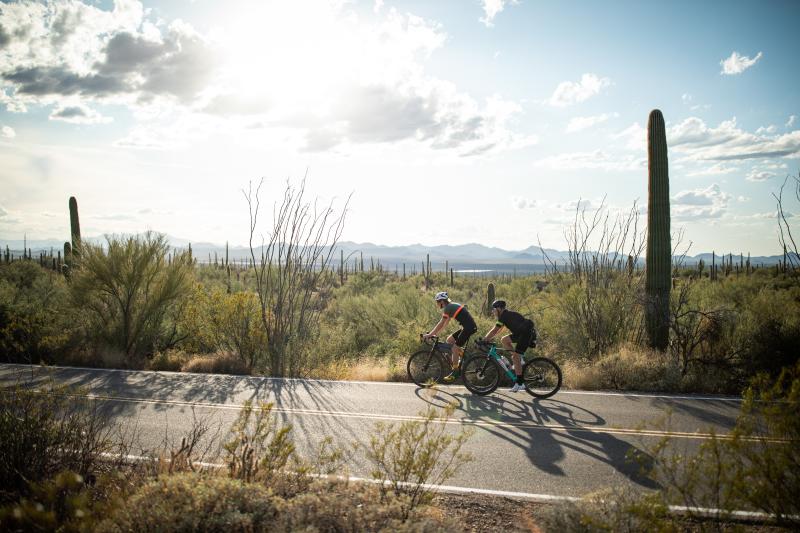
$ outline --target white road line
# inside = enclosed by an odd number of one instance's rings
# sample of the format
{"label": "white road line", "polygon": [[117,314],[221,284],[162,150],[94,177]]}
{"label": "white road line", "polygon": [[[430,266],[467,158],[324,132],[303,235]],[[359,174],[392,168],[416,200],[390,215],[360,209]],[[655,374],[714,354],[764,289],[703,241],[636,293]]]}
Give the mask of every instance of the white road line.
{"label": "white road line", "polygon": [[[196,377],[202,375],[210,377],[223,377],[233,379],[240,379],[285,382],[296,382],[317,383],[352,384],[419,388],[413,383],[371,381],[354,381],[332,380],[300,378],[283,378],[259,376],[245,376],[222,374],[196,374],[180,372],[115,369],[104,369],[80,367],[47,366],[5,363],[0,366],[46,370],[50,369],[70,371],[75,370],[93,372],[101,372],[131,374],[152,374],[181,377]],[[743,402],[742,398],[730,396],[710,396],[676,395],[653,393],[596,391],[560,390],[552,400],[564,395],[617,396],[622,397],[706,401]],[[439,385],[438,388],[447,389],[455,388],[463,390],[464,386],[452,385]]]}
{"label": "white road line", "polygon": [[[514,499],[531,501],[537,503],[548,503],[580,502],[584,498],[568,496],[520,492],[445,485],[422,484],[423,487],[431,491],[454,494],[473,494],[506,497]],[[703,516],[729,516],[736,519],[762,521],[774,519],[774,515],[756,511],[726,510],[707,508],[671,505],[667,507],[672,513],[681,514],[689,514]],[[374,479],[350,476],[319,475],[314,477],[346,480],[359,483],[383,484],[388,485],[390,481],[382,482]],[[111,458],[122,458],[128,461],[137,462],[158,461],[155,458],[135,455],[123,455],[105,453],[101,455]],[[225,469],[226,465],[218,463],[192,462],[197,466],[208,469]],[[400,482],[400,486],[414,486],[414,483]],[[789,517],[795,519],[798,517]]]}
{"label": "white road line", "polygon": [[[533,422],[508,422],[463,418],[438,419],[438,423],[493,428],[517,428],[553,431],[567,433],[586,433],[678,438],[701,440],[717,439],[726,440],[730,439],[729,435],[694,432],[662,431],[657,430],[602,427],[537,424]],[[399,415],[379,413],[370,413],[299,408],[284,408],[273,405],[272,412],[290,415],[330,417],[400,422],[405,421],[424,421],[425,417],[414,415]],[[78,396],[100,401],[193,407],[226,410],[240,410],[245,407],[241,404],[227,404],[160,399],[149,399],[92,394]]]}

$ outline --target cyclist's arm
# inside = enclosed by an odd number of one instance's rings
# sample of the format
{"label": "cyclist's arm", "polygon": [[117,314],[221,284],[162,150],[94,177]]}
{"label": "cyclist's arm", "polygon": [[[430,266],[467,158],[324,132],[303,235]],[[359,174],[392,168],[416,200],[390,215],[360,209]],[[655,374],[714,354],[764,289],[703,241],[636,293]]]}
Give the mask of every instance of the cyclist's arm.
{"label": "cyclist's arm", "polygon": [[500,325],[495,325],[484,337],[484,341],[488,342],[489,341],[504,327]]}
{"label": "cyclist's arm", "polygon": [[440,320],[427,336],[433,336],[438,335],[439,332],[446,326],[450,319],[450,318],[446,316],[442,316]]}

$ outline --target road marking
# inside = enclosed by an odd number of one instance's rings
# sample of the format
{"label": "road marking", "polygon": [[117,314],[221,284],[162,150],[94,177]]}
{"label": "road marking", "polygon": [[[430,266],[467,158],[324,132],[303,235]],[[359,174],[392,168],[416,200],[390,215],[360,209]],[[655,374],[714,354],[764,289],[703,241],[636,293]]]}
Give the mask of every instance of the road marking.
{"label": "road marking", "polygon": [[[717,401],[741,403],[743,398],[728,396],[710,396],[674,395],[653,393],[596,391],[560,390],[554,398],[548,400],[553,401],[559,401],[555,398],[566,395],[616,396],[634,398],[669,399],[678,400]],[[350,381],[298,378],[286,378],[255,376],[242,376],[222,374],[204,374],[209,377],[222,377],[232,379],[240,379],[270,381],[280,382],[329,383],[345,385],[352,384],[420,388],[413,383],[368,381]],[[5,363],[0,366],[45,370],[84,371],[99,373],[148,374],[164,375],[166,377],[195,377],[199,375],[181,372],[114,369],[100,369],[94,368],[32,365]],[[439,388],[446,389],[454,388],[465,391],[465,387],[457,385],[438,385]]]}
{"label": "road marking", "polygon": [[[686,432],[606,427],[572,426],[549,424],[539,424],[532,422],[509,422],[481,419],[459,418],[437,419],[439,423],[490,428],[517,428],[553,431],[567,433],[586,433],[679,438],[702,440],[716,439],[729,440],[730,436],[726,434],[716,434],[696,432]],[[272,412],[290,415],[331,417],[398,422],[409,421],[425,421],[425,417],[417,415],[401,415],[300,408],[286,408],[273,405]],[[91,394],[71,396],[101,401],[194,407],[225,410],[243,410],[244,404],[227,404],[160,399],[147,399],[130,397]]]}
{"label": "road marking", "polygon": [[[582,501],[585,498],[569,496],[531,493],[446,485],[422,484],[425,489],[437,492],[456,494],[474,494],[506,497],[514,499],[550,504]],[[736,510],[671,505],[667,507],[671,513],[685,515],[695,515],[712,517],[727,516],[742,520],[760,521],[771,520],[777,517],[764,512]],[[391,480],[382,481],[369,478],[333,475],[311,475],[318,478],[345,480],[352,482],[391,485]],[[120,458],[133,462],[157,462],[158,458],[136,455],[126,455],[103,453],[103,456],[116,459]],[[219,463],[193,462],[193,465],[206,469],[223,469],[228,466]],[[412,487],[416,485],[408,482],[399,482],[399,486]],[[791,515],[787,517],[796,520],[797,516]]]}

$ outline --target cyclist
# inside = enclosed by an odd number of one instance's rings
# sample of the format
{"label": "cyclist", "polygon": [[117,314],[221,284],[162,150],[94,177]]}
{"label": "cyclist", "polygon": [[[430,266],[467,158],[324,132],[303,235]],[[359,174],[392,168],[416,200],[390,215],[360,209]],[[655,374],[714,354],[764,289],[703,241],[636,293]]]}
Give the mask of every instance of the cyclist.
{"label": "cyclist", "polygon": [[477,332],[477,326],[473,318],[468,311],[465,305],[450,301],[447,291],[437,292],[434,298],[437,306],[442,310],[443,314],[440,320],[430,332],[422,336],[427,339],[437,335],[448,323],[451,319],[455,319],[462,327],[447,338],[446,342],[452,345],[451,354],[452,372],[443,378],[443,382],[454,382],[460,375],[459,362],[464,352],[464,348],[470,336]]}
{"label": "cyclist", "polygon": [[518,392],[524,390],[524,383],[522,375],[522,356],[529,347],[535,347],[536,333],[533,321],[514,311],[507,309],[505,300],[495,300],[492,304],[492,309],[497,321],[495,325],[484,337],[483,342],[489,342],[504,326],[510,330],[512,334],[502,337],[501,342],[503,347],[512,352],[514,369],[516,376],[516,382],[509,392]]}

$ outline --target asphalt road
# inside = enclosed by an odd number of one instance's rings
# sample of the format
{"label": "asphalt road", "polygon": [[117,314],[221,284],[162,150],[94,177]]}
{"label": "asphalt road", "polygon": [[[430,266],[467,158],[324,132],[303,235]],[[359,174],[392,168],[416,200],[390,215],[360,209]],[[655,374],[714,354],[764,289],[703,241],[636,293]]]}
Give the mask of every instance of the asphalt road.
{"label": "asphalt road", "polygon": [[[496,392],[486,398],[473,395],[462,386],[448,386],[435,390],[420,389],[412,384],[281,379],[159,372],[56,368],[16,365],[0,365],[0,385],[9,386],[17,382],[35,386],[52,377],[56,382],[81,386],[86,393],[96,396],[110,419],[138,429],[142,446],[156,449],[166,438],[176,443],[190,429],[195,418],[205,419],[225,434],[246,400],[274,402],[276,417],[292,426],[294,439],[299,451],[307,454],[326,436],[332,436],[338,445],[350,449],[354,443],[367,444],[377,422],[395,423],[419,418],[420,413],[430,406],[441,407],[453,402],[456,408],[446,427],[454,433],[468,427],[474,432],[465,447],[475,458],[446,483],[451,486],[528,495],[535,498],[577,497],[611,486],[628,485],[641,488],[657,488],[627,457],[631,451],[645,451],[665,435],[666,418],[673,445],[690,452],[707,439],[711,430],[722,436],[733,427],[741,402],[738,398],[678,395],[628,394],[562,391],[549,400],[536,400],[525,393]],[[369,467],[362,451],[356,451],[349,461],[349,475],[368,478]]]}

